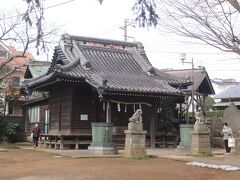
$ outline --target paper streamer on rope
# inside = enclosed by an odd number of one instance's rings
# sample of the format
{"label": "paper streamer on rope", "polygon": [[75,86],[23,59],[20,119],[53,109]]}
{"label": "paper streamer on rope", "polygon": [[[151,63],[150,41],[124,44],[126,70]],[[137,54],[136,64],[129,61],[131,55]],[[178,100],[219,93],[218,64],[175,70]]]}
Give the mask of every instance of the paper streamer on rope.
{"label": "paper streamer on rope", "polygon": [[109,100],[110,102],[115,103],[128,104],[126,105],[137,104],[145,105],[151,107],[152,107],[152,104],[145,102],[129,102],[121,101]]}
{"label": "paper streamer on rope", "polygon": [[103,102],[102,106],[103,104],[103,111],[105,111],[105,103]]}
{"label": "paper streamer on rope", "polygon": [[117,108],[118,108],[118,112],[122,111],[121,110],[120,103],[118,103]]}

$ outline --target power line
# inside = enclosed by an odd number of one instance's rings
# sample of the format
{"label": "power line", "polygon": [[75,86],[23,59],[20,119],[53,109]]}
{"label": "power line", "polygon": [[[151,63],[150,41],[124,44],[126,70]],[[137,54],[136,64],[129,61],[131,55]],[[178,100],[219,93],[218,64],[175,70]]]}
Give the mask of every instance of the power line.
{"label": "power line", "polygon": [[[154,50],[149,50],[146,52],[151,52],[162,53],[169,54],[167,53],[172,54],[179,54],[183,52],[172,51],[168,51]],[[202,52],[187,52],[190,54],[223,54],[228,52],[204,52],[206,53]]]}
{"label": "power line", "polygon": [[[56,7],[70,3],[76,0],[70,0],[68,1],[67,1],[60,3],[50,6],[44,8],[44,10],[50,9]],[[0,20],[4,20],[9,19],[22,17],[24,14],[25,13],[17,15],[7,17],[3,19],[0,19]],[[38,12],[41,10],[34,10],[36,11],[32,11],[34,12]]]}
{"label": "power line", "polygon": [[224,71],[229,71],[240,72],[240,70],[234,69],[214,69],[216,70],[211,69],[207,69],[207,71],[217,71],[215,72],[221,71],[219,72]]}
{"label": "power line", "polygon": [[67,1],[57,4],[50,6],[49,6],[44,9],[48,9],[60,6],[66,4],[70,3],[76,0],[70,0],[68,1]]}

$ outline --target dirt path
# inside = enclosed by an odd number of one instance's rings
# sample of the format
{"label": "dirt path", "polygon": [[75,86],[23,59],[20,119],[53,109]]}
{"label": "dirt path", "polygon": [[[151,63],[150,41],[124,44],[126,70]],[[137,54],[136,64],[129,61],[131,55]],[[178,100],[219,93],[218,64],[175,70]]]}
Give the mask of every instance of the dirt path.
{"label": "dirt path", "polygon": [[0,152],[0,180],[16,179],[21,180],[70,180],[74,179],[89,180],[154,180],[156,179],[167,180],[235,180],[240,179],[240,172],[226,172],[226,171],[195,167],[187,165],[183,162],[166,159],[156,158],[145,160],[128,160],[120,158],[86,158],[78,159],[55,156],[55,155],[47,153],[29,150],[15,149],[8,152]]}

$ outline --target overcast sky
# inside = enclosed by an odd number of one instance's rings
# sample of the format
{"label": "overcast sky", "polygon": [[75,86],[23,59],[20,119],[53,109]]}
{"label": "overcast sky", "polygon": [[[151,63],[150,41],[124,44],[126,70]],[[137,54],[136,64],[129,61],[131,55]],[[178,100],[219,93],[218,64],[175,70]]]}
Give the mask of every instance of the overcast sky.
{"label": "overcast sky", "polygon": [[[187,53],[187,61],[189,61],[193,58],[195,67],[200,66],[205,66],[209,74],[210,78],[234,78],[240,82],[240,60],[237,55],[223,52],[205,45],[201,45],[193,41],[191,43],[186,38],[175,36],[172,34],[165,32],[161,27],[145,29],[134,26],[128,26],[128,36],[132,36],[127,41],[141,41],[145,47],[146,52],[151,63],[156,67],[160,69],[171,68],[176,69],[191,68],[191,64],[181,64],[179,57],[180,53]],[[134,18],[133,12],[131,10],[135,0],[105,0],[101,6],[97,0],[45,0],[45,7],[50,7],[45,10],[45,18],[49,23],[53,23],[61,27],[61,33],[68,33],[74,35],[85,36],[110,39],[123,40],[124,31],[120,27],[124,25],[124,20],[129,18],[129,21]],[[0,9],[5,11],[8,10],[14,14],[14,8],[21,9],[25,5],[22,0],[1,0],[1,5]],[[42,60],[46,60],[46,56],[40,56]],[[64,2],[66,4],[59,5]]]}

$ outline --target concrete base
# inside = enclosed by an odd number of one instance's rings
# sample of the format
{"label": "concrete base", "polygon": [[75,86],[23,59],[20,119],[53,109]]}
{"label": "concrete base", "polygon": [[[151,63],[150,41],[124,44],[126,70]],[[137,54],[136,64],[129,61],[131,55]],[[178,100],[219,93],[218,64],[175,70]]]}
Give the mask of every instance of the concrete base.
{"label": "concrete base", "polygon": [[191,153],[196,154],[207,153],[211,152],[210,141],[210,132],[208,131],[203,131],[197,132],[193,131],[192,134],[192,138]]}
{"label": "concrete base", "polygon": [[182,142],[180,142],[176,149],[176,151],[181,152],[187,152],[191,150],[191,146],[185,146],[180,143]]}
{"label": "concrete base", "polygon": [[193,129],[193,124],[180,124],[180,140],[181,140],[179,144],[180,145],[176,147],[181,150],[182,149],[190,150],[191,146],[191,144],[192,138],[191,133]]}
{"label": "concrete base", "polygon": [[89,146],[88,149],[90,152],[96,155],[112,155],[117,154],[117,151],[115,147],[99,147]]}

